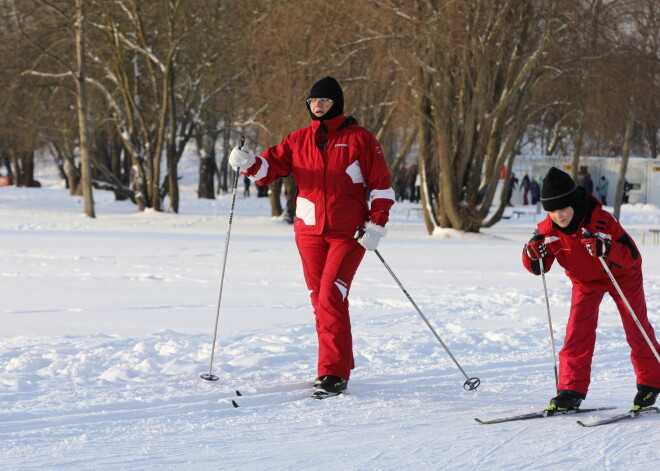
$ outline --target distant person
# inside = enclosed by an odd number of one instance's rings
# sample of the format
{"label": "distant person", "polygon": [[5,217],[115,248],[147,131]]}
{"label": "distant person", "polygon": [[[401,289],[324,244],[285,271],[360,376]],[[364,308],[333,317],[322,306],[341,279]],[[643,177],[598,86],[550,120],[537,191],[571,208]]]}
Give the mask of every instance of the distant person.
{"label": "distant person", "polygon": [[523,193],[523,205],[529,205],[528,196],[530,189],[530,184],[531,184],[528,172],[524,172],[524,174],[520,185],[520,189]]}
{"label": "distant person", "polygon": [[629,195],[631,188],[632,190],[632,185],[630,184],[626,178],[624,178],[623,188],[622,199],[622,204],[627,204],[629,201]]}
{"label": "distant person", "polygon": [[257,197],[259,198],[268,197],[269,187],[266,185],[260,185],[256,183],[255,184],[257,191]]}
{"label": "distant person", "polygon": [[517,184],[519,180],[516,178],[515,173],[512,172],[509,178],[508,186],[507,191],[507,205],[509,206],[513,206],[511,199],[513,194],[513,190],[517,187]]}
{"label": "distant person", "polygon": [[4,165],[6,169],[6,177],[3,177],[3,186],[13,185],[14,181],[14,175],[11,166],[9,156],[6,152],[0,152],[0,166]]}
{"label": "distant person", "polygon": [[413,203],[418,202],[418,192],[416,186],[418,180],[419,174],[417,170],[417,166],[413,164],[408,167],[406,174],[406,191],[409,197],[409,201]]}
{"label": "distant person", "polygon": [[375,136],[367,129],[359,126],[354,118],[344,115],[344,96],[340,84],[333,78],[328,76],[313,84],[306,100],[306,107],[311,119],[311,124],[288,135],[277,145],[269,148],[258,157],[246,147],[233,149],[228,160],[234,168],[238,167],[257,184],[266,185],[285,175],[293,174],[298,189],[294,224],[295,238],[301,260],[304,275],[314,311],[318,346],[317,378],[314,385],[318,396],[339,394],[346,389],[354,362],[348,297],[353,279],[367,249],[374,251],[385,234],[390,210],[395,198],[389,170],[382,149]]}
{"label": "distant person", "polygon": [[599,198],[603,206],[607,206],[607,193],[608,195],[609,182],[605,176],[603,175],[600,180],[597,186],[596,190]]}
{"label": "distant person", "polygon": [[587,172],[584,177],[583,184],[583,185],[587,192],[587,195],[592,195],[593,193],[594,188],[593,181],[590,174]]}
{"label": "distant person", "polygon": [[250,190],[251,180],[246,176],[244,176],[244,194],[243,192],[244,197],[249,198],[250,196]]}
{"label": "distant person", "polygon": [[535,205],[540,201],[540,187],[539,183],[535,180],[532,180],[530,183],[531,203]]}
{"label": "distant person", "polygon": [[406,172],[400,167],[395,177],[393,186],[395,190],[396,201],[403,201],[406,195],[406,191],[405,182]]}
{"label": "distant person", "polygon": [[[542,262],[544,272],[549,271],[556,260],[572,282],[571,308],[566,327],[564,345],[559,354],[560,365],[556,397],[551,399],[547,410],[560,410],[577,409],[586,397],[590,383],[592,359],[595,346],[599,307],[605,294],[610,294],[619,311],[627,341],[631,349],[631,359],[636,376],[636,394],[633,400],[633,411],[653,406],[660,391],[660,363],[606,272],[598,258],[603,257],[650,341],[658,354],[660,347],[648,318],[643,284],[641,255],[631,237],[611,214],[603,210],[600,202],[575,183],[567,173],[552,167],[543,180],[541,200],[548,215],[538,226],[538,236],[533,237],[523,249],[522,262],[526,269],[536,275],[540,275]],[[582,228],[588,231],[588,235],[583,234]]]}

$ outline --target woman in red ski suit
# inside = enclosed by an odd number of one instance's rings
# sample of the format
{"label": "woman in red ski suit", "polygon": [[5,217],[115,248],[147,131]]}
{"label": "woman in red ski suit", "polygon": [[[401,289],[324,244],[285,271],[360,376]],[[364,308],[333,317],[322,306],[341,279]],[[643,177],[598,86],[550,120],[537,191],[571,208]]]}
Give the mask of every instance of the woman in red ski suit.
{"label": "woman in red ski suit", "polygon": [[395,197],[390,180],[390,174],[381,147],[373,134],[343,113],[343,90],[334,78],[326,77],[313,85],[307,100],[307,107],[311,117],[311,125],[293,132],[277,145],[256,156],[248,149],[234,149],[230,156],[230,165],[245,169],[244,174],[259,185],[266,185],[282,177],[293,173],[297,185],[296,210],[294,225],[297,246],[301,257],[304,274],[315,315],[318,340],[318,377],[315,384],[318,393],[339,393],[345,389],[354,365],[348,296],[353,278],[367,249],[374,250],[379,240],[386,232],[384,228]]}
{"label": "woman in red ski suit", "polygon": [[643,408],[653,405],[660,389],[660,364],[628,310],[598,258],[602,255],[643,328],[658,353],[660,348],[648,319],[643,287],[642,258],[633,240],[612,215],[602,209],[600,202],[576,184],[567,173],[552,167],[543,181],[541,200],[544,208],[549,213],[546,219],[538,224],[538,236],[533,237],[523,250],[522,263],[533,274],[540,275],[540,260],[546,273],[556,261],[563,267],[573,286],[570,313],[563,347],[560,352],[560,365],[558,395],[550,401],[549,409],[576,409],[586,396],[590,382],[591,364],[595,345],[599,306],[605,294],[609,293],[618,308],[631,352],[631,359],[637,378],[637,394],[634,399],[634,408]]}

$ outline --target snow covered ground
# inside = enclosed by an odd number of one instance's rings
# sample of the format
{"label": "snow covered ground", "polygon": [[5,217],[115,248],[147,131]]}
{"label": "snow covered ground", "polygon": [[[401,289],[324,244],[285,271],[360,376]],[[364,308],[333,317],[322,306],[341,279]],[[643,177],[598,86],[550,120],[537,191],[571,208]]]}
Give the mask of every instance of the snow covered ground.
{"label": "snow covered ground", "polygon": [[[91,470],[266,470],[273,469],[420,470],[660,470],[660,418],[650,417],[632,422],[586,429],[576,425],[574,416],[480,426],[473,417],[489,418],[543,409],[554,394],[554,376],[542,282],[521,267],[520,252],[540,216],[527,206],[528,214],[506,220],[478,235],[461,236],[451,230],[429,237],[410,202],[394,206],[389,235],[378,249],[469,375],[483,381],[477,392],[463,391],[464,378],[375,255],[366,254],[350,295],[356,364],[347,395],[322,401],[306,399],[315,376],[316,344],[312,314],[290,225],[270,217],[266,200],[237,198],[222,301],[213,373],[221,378],[216,382],[202,381],[198,374],[208,372],[230,200],[229,194],[214,201],[196,199],[193,178],[184,179],[180,215],[136,211],[134,204],[114,201],[109,193],[95,192],[97,219],[84,217],[81,198],[70,197],[50,175],[37,175],[44,185],[41,189],[0,188],[0,467],[4,470]],[[636,388],[627,346],[614,304],[608,298],[602,306],[591,391],[584,407],[615,406],[622,412],[630,408]],[[652,324],[660,327],[660,245],[641,244],[639,228],[660,226],[660,208],[626,204],[621,221],[637,241],[645,261],[645,286]],[[558,350],[561,346],[570,297],[570,283],[559,269],[546,275]],[[587,420],[608,416],[607,411],[580,417]]]}

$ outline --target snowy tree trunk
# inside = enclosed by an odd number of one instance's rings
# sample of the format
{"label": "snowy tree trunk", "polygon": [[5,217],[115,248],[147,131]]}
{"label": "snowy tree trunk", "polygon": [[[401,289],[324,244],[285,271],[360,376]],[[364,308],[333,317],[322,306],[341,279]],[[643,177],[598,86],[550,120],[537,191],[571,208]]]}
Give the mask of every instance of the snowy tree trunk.
{"label": "snowy tree trunk", "polygon": [[214,185],[215,175],[217,171],[215,159],[216,158],[215,147],[217,137],[217,133],[209,132],[204,134],[201,138],[197,139],[199,156],[199,169],[198,198],[215,199]]}
{"label": "snowy tree trunk", "polygon": [[618,178],[613,213],[616,218],[619,219],[624,189],[625,180],[629,158],[632,135],[635,119],[634,111],[630,111],[629,117],[626,128],[621,163]]}
{"label": "snowy tree trunk", "polygon": [[84,29],[84,23],[85,19],[84,10],[84,0],[76,0],[77,17],[76,20],[76,47],[77,65],[78,67],[76,80],[77,90],[76,98],[79,129],[79,141],[81,161],[81,182],[84,205],[84,213],[88,216],[94,218],[95,215],[92,185],[91,166],[89,150],[89,138],[86,84]]}

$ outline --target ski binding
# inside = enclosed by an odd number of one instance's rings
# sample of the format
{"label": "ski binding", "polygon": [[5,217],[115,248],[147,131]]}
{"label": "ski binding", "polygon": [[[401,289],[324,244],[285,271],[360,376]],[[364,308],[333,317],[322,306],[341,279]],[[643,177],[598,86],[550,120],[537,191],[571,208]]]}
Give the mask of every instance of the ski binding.
{"label": "ski binding", "polygon": [[316,390],[310,397],[314,399],[321,400],[331,397],[333,397],[338,396],[342,394],[342,392],[335,392],[337,393],[323,391],[321,390]]}

